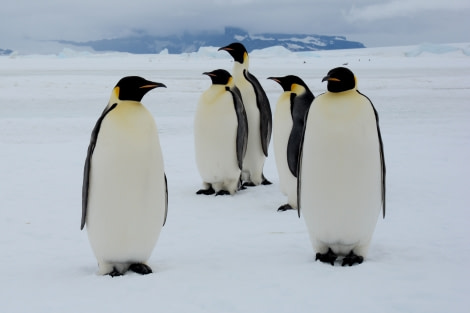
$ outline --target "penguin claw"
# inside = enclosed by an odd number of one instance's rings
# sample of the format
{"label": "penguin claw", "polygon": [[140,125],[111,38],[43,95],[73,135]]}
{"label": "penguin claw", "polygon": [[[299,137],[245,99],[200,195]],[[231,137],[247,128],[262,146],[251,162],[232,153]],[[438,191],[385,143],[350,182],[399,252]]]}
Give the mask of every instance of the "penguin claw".
{"label": "penguin claw", "polygon": [[242,188],[245,189],[247,188],[245,187],[255,187],[256,185],[252,182],[245,182],[242,184]]}
{"label": "penguin claw", "polygon": [[279,212],[283,212],[289,210],[293,210],[292,206],[288,204],[286,204],[281,206],[280,206],[277,211]]}
{"label": "penguin claw", "polygon": [[315,261],[319,260],[324,263],[328,263],[334,266],[334,262],[336,261],[337,257],[337,255],[329,248],[327,253],[321,254],[322,253],[317,253],[316,256]]}
{"label": "penguin claw", "polygon": [[247,189],[246,186],[245,186],[242,184],[241,184],[238,190],[246,190]]}
{"label": "penguin claw", "polygon": [[123,276],[123,273],[119,272],[114,266],[113,269],[110,273],[106,274],[112,277]]}
{"label": "penguin claw", "polygon": [[219,191],[215,194],[216,196],[223,195],[230,195],[230,192],[229,192],[225,190],[221,190]]}
{"label": "penguin claw", "polygon": [[273,183],[269,181],[265,178],[264,179],[261,184],[264,185],[270,185]]}
{"label": "penguin claw", "polygon": [[144,275],[152,273],[152,270],[148,265],[141,263],[130,264],[129,270],[139,274]]}
{"label": "penguin claw", "polygon": [[344,257],[342,262],[342,266],[347,266],[345,265],[351,266],[355,264],[361,264],[364,260],[365,259],[361,256],[356,255],[352,250],[348,255]]}
{"label": "penguin claw", "polygon": [[208,189],[201,189],[196,192],[197,195],[202,195],[200,194],[207,195],[211,195],[215,193],[215,190],[211,187]]}

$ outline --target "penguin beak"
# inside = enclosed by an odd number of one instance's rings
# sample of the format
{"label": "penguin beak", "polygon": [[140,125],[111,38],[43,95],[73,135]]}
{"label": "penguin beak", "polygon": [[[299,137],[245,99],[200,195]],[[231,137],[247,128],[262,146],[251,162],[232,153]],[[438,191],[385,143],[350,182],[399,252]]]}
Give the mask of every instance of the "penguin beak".
{"label": "penguin beak", "polygon": [[158,87],[162,87],[167,88],[165,87],[167,86],[162,83],[153,82],[149,82],[149,84],[138,87],[141,89],[153,89]]}
{"label": "penguin beak", "polygon": [[325,76],[322,80],[322,82],[327,81],[333,81],[338,82],[342,81],[340,79],[328,76]]}
{"label": "penguin beak", "polygon": [[280,78],[274,77],[268,77],[267,79],[273,80],[274,81],[280,84],[281,83],[279,79]]}
{"label": "penguin beak", "polygon": [[223,50],[228,51],[233,51],[233,49],[228,47],[222,47],[217,50],[219,51]]}
{"label": "penguin beak", "polygon": [[212,76],[210,77],[215,77],[215,74],[214,74],[210,72],[204,72],[203,75]]}

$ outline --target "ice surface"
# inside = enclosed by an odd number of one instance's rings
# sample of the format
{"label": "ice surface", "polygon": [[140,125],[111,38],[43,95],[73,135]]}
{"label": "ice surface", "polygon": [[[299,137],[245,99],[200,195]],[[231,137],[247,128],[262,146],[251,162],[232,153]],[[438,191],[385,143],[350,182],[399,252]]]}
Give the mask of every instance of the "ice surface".
{"label": "ice surface", "polygon": [[[250,69],[265,88],[273,108],[282,90],[266,77],[293,74],[302,77],[316,95],[325,91],[326,85],[320,81],[331,68],[345,64],[357,74],[360,90],[371,98],[379,113],[387,167],[387,217],[379,220],[367,260],[361,265],[349,268],[335,267],[315,262],[304,221],[294,212],[279,213],[275,210],[287,200],[280,192],[272,148],[264,172],[274,185],[251,188],[227,197],[196,196],[201,182],[195,166],[192,127],[197,100],[211,82],[201,73],[219,68],[232,69],[231,56],[214,48],[201,49],[198,53],[178,55],[134,55],[115,53],[90,54],[67,50],[58,55],[20,55],[0,57],[0,230],[0,306],[3,312],[257,312],[453,312],[467,312],[470,302],[469,194],[470,161],[470,66],[467,43],[425,49],[421,46],[293,53],[275,48],[251,53]],[[80,232],[82,171],[91,130],[108,100],[112,88],[120,78],[129,75],[138,75],[168,85],[146,94],[143,102],[155,116],[159,129],[169,187],[169,216],[149,263],[155,274],[144,276],[131,273],[115,278],[98,276],[96,263],[85,232]]]}

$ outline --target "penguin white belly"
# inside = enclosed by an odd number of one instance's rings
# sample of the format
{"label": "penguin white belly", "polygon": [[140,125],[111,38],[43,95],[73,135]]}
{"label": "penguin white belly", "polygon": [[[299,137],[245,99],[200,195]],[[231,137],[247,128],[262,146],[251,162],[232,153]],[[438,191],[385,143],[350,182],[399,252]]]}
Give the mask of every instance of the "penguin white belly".
{"label": "penguin white belly", "polygon": [[238,122],[231,93],[227,92],[217,94],[213,94],[218,88],[212,87],[201,97],[206,101],[200,101],[196,112],[194,129],[196,162],[200,174],[204,182],[212,184],[216,192],[223,189],[228,191],[233,194],[237,189],[241,171],[238,166],[236,147],[236,143]]}
{"label": "penguin white belly", "polygon": [[248,126],[248,137],[246,154],[243,163],[242,177],[244,181],[250,181],[257,185],[261,184],[263,180],[263,169],[266,156],[264,154],[261,143],[260,116],[259,108],[257,106],[256,95],[253,86],[243,77],[242,79],[236,80],[236,84],[240,91],[247,116]]}
{"label": "penguin white belly", "polygon": [[289,139],[293,124],[290,108],[290,93],[285,91],[281,96],[276,106],[273,123],[273,141],[276,165],[278,171],[280,188],[283,193],[288,197],[288,202],[294,209],[297,208],[297,179],[291,172],[288,166],[287,155],[287,148]]}
{"label": "penguin white belly", "polygon": [[103,120],[91,162],[90,185],[87,219],[87,230],[92,249],[100,264],[100,271],[104,273],[108,270],[105,264],[146,262],[150,256],[159,236],[164,220],[166,201],[166,191],[163,166],[163,160],[156,125],[151,115],[146,108],[139,104],[125,105],[120,104]]}
{"label": "penguin white belly", "polygon": [[337,254],[346,254],[352,251],[365,257],[381,208],[381,172],[378,135],[375,117],[371,104],[354,90],[337,94],[327,93],[317,98],[312,104],[308,117],[303,150],[301,174],[301,208],[314,249],[318,252],[325,253],[329,247]]}

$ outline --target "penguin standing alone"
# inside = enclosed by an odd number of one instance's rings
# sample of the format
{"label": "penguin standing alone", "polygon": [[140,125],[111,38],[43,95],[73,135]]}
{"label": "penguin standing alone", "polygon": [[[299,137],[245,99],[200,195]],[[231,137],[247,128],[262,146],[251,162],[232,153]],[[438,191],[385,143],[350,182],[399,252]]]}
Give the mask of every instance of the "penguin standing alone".
{"label": "penguin standing alone", "polygon": [[82,196],[82,211],[81,230],[86,224],[90,244],[98,262],[100,274],[114,276],[123,275],[128,269],[140,274],[148,274],[152,272],[151,268],[146,264],[158,239],[162,227],[165,223],[167,212],[167,184],[163,166],[163,159],[156,124],[151,114],[140,102],[144,95],[154,88],[167,86],[135,76],[121,78],[113,90],[108,104],[93,129],[85,163]]}
{"label": "penguin standing alone", "polygon": [[263,170],[265,160],[268,155],[268,149],[270,141],[272,128],[272,115],[269,101],[265,92],[256,77],[248,71],[249,63],[248,53],[245,47],[240,43],[235,42],[218,50],[226,50],[234,59],[233,73],[232,74],[235,81],[235,85],[239,88],[248,119],[248,140],[246,156],[243,161],[243,167],[242,174],[243,186],[267,185],[271,183],[264,177]]}
{"label": "penguin standing alone", "polygon": [[203,188],[196,193],[208,195],[213,194],[219,195],[234,194],[239,188],[243,160],[246,151],[248,136],[248,124],[245,110],[241,100],[240,92],[234,84],[232,76],[225,70],[220,69],[210,72],[203,73],[211,78],[212,85],[201,95],[196,112],[194,127],[196,163],[200,174],[203,180]]}
{"label": "penguin standing alone", "polygon": [[385,165],[383,148],[377,113],[371,101],[356,89],[356,76],[346,67],[331,69],[323,81],[328,81],[327,92],[317,97],[311,105],[307,120],[300,161],[298,185],[298,194],[299,216],[301,209],[313,247],[316,252],[316,259],[333,265],[338,256],[343,256],[342,265],[361,264],[366,256],[380,211],[385,215]]}
{"label": "penguin standing alone", "polygon": [[304,126],[306,117],[310,106],[315,97],[303,80],[297,76],[291,75],[281,77],[268,77],[280,84],[284,91],[279,98],[274,115],[273,128],[273,141],[276,164],[279,176],[280,186],[281,191],[288,197],[288,203],[279,207],[278,211],[284,211],[293,209],[297,209],[297,191],[298,161],[300,150],[300,146],[304,132]]}

